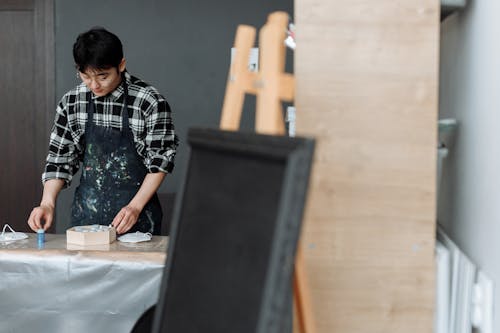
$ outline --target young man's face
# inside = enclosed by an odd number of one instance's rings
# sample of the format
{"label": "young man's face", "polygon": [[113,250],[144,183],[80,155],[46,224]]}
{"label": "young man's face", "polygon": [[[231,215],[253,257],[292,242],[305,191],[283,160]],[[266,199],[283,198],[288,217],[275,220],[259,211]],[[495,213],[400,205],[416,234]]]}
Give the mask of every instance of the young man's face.
{"label": "young man's face", "polygon": [[121,82],[121,74],[125,68],[125,60],[123,59],[118,68],[114,67],[107,69],[99,69],[91,68],[87,69],[84,73],[80,72],[79,73],[81,79],[85,84],[95,95],[99,97],[104,96],[110,93],[116,89]]}

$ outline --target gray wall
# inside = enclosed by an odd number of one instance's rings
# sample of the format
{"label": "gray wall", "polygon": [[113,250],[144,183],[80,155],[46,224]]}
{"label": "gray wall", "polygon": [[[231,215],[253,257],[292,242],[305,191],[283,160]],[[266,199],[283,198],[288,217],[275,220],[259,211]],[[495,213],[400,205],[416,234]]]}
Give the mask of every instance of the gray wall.
{"label": "gray wall", "polygon": [[456,137],[449,156],[444,163],[438,214],[438,221],[471,259],[488,275],[493,279],[496,289],[494,296],[494,321],[493,332],[500,332],[500,287],[500,263],[498,254],[500,250],[500,190],[499,181],[500,159],[500,46],[498,35],[500,28],[500,0],[483,0],[470,2],[466,10],[448,18],[441,26],[440,113],[441,118],[453,117],[458,119],[459,125]]}
{"label": "gray wall", "polygon": [[[68,90],[79,83],[73,63],[71,49],[77,34],[96,25],[102,26],[117,34],[123,42],[128,71],[157,87],[169,102],[173,111],[174,122],[181,141],[173,174],[168,176],[159,192],[177,192],[185,170],[187,154],[185,138],[188,127],[195,126],[218,126],[224,93],[230,57],[230,49],[233,44],[235,32],[238,24],[248,24],[260,28],[265,22],[268,14],[277,10],[287,11],[293,18],[293,0],[278,0],[234,1],[228,0],[200,1],[191,0],[167,1],[96,0],[78,1],[56,0],[55,12],[56,26],[56,96],[57,100]],[[56,232],[62,232],[67,228],[70,216],[68,212],[77,180],[71,188],[63,191],[58,201]],[[253,128],[253,99],[247,98],[242,124],[243,129]]]}

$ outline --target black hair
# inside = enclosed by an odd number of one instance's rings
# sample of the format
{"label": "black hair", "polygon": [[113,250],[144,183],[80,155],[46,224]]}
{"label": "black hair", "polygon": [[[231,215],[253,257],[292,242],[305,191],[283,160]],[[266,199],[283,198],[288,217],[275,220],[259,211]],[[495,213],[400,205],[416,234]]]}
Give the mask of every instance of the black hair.
{"label": "black hair", "polygon": [[114,34],[101,27],[94,27],[88,31],[81,33],[77,38],[73,46],[73,55],[76,67],[81,73],[85,72],[88,68],[99,69],[108,69],[114,67],[118,68],[120,63],[123,58],[123,48],[120,39]]}

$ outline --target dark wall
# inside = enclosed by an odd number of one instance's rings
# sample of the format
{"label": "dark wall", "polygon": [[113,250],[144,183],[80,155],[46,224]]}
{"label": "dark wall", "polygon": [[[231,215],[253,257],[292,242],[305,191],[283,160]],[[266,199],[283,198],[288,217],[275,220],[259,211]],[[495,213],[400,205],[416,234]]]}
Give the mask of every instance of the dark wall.
{"label": "dark wall", "polygon": [[[183,144],[188,127],[200,125],[218,127],[230,58],[230,50],[232,46],[237,25],[246,24],[260,28],[265,22],[268,14],[277,10],[287,11],[293,18],[293,0],[260,0],[248,1],[222,0],[204,1],[194,0],[164,1],[144,0],[140,1],[122,0],[99,1],[95,0],[77,1],[55,0],[56,36],[56,97],[58,101],[67,90],[79,83],[73,63],[71,49],[75,39],[79,33],[97,25],[102,26],[117,34],[123,42],[128,71],[157,87],[170,103],[176,128],[181,142],[176,160],[176,166],[172,175],[168,175],[159,192],[177,192],[186,166],[186,146]],[[58,202],[57,232],[63,232],[67,227],[70,219],[69,210],[74,190],[78,182],[77,179],[71,188],[63,191]],[[247,97],[241,128],[253,128],[254,101]]]}

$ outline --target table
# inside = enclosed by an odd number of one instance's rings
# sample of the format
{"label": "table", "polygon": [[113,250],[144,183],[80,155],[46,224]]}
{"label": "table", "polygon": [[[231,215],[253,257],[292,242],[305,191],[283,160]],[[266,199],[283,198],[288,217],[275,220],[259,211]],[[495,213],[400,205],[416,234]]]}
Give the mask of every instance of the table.
{"label": "table", "polygon": [[39,333],[68,333],[91,332],[95,333],[130,332],[136,321],[145,310],[157,302],[166,254],[168,237],[154,236],[151,241],[137,244],[116,242],[106,246],[85,247],[66,244],[66,236],[58,234],[45,234],[46,240],[42,248],[38,248],[36,234],[28,233],[28,239],[6,244],[0,242],[0,332]]}

